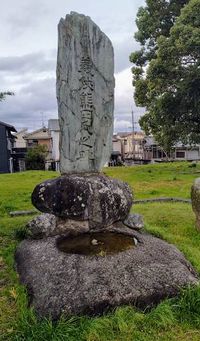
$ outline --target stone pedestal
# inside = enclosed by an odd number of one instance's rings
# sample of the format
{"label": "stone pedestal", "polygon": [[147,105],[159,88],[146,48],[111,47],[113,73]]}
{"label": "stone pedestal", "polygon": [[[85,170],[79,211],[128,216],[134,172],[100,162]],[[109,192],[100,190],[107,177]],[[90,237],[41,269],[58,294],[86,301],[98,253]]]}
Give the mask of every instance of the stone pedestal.
{"label": "stone pedestal", "polygon": [[[17,269],[22,283],[27,287],[30,303],[40,317],[51,317],[55,320],[64,314],[68,316],[76,314],[83,314],[96,315],[104,313],[110,309],[120,305],[133,304],[142,308],[153,306],[163,299],[176,295],[180,289],[198,283],[197,275],[192,267],[175,247],[153,236],[137,231],[144,225],[140,215],[129,214],[132,201],[131,191],[126,183],[100,175],[68,175],[39,184],[33,192],[32,199],[35,206],[45,213],[33,219],[27,226],[27,239],[22,242],[18,248],[15,256]],[[119,244],[110,249],[105,247],[109,241],[105,239],[107,234],[111,240],[113,236],[118,236]],[[128,244],[122,240],[125,236],[129,238]]]}
{"label": "stone pedestal", "polygon": [[194,183],[191,189],[191,195],[192,207],[194,212],[196,216],[196,226],[199,231],[200,231],[200,178],[196,178],[198,179],[195,179]]}

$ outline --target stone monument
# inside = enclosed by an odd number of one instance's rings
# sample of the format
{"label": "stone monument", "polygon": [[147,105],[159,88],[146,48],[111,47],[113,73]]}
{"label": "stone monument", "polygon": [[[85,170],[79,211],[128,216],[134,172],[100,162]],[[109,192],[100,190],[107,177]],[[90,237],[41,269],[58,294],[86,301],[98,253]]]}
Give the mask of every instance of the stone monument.
{"label": "stone monument", "polygon": [[114,56],[112,44],[108,37],[97,27],[89,17],[72,12],[71,14],[60,20],[58,27],[58,36],[57,83],[57,90],[58,108],[61,132],[60,153],[61,173],[66,174],[70,173],[99,172],[109,159],[112,149],[113,120],[114,98]]}
{"label": "stone monument", "polygon": [[112,43],[89,17],[72,12],[60,21],[58,28],[59,35],[58,46],[57,81],[57,95],[61,135],[60,150],[61,176],[52,180],[48,180],[36,186],[32,194],[32,202],[43,214],[33,219],[27,226],[27,238],[18,246],[15,257],[16,266],[21,282],[27,287],[30,303],[41,317],[50,316],[56,320],[63,314],[100,314],[113,307],[131,303],[143,307],[157,303],[163,298],[176,295],[180,287],[198,283],[197,275],[181,253],[173,246],[159,239],[138,230],[144,226],[140,215],[129,214],[132,204],[132,191],[126,183],[107,177],[100,171],[108,160],[111,150],[113,122],[114,82],[114,61]]}

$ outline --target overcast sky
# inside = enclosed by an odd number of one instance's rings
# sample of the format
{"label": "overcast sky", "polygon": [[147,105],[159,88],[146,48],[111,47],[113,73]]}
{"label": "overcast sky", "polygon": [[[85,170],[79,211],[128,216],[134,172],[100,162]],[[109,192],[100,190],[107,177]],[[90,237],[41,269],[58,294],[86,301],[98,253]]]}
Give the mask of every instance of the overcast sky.
{"label": "overcast sky", "polygon": [[0,120],[14,125],[18,130],[24,126],[32,130],[41,127],[43,118],[45,125],[50,118],[58,118],[55,87],[57,43],[57,25],[61,17],[73,11],[88,15],[106,33],[113,43],[115,54],[115,77],[116,81],[115,96],[115,131],[131,131],[131,110],[134,110],[136,122],[143,111],[134,105],[133,96],[132,77],[130,69],[129,56],[131,52],[138,48],[133,36],[136,30],[135,21],[137,11],[140,6],[144,5],[144,0],[125,0],[121,1],[111,0],[22,0],[9,0],[1,2],[0,23],[0,91],[11,90],[16,94],[12,97],[7,97],[6,101],[0,103]]}

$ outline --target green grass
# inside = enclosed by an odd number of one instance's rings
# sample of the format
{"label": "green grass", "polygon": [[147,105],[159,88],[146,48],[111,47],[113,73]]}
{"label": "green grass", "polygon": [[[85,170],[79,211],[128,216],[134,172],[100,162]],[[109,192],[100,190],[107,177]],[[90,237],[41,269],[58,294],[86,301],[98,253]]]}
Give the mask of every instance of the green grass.
{"label": "green grass", "polygon": [[0,217],[7,215],[10,211],[19,210],[24,210],[33,208],[32,203],[31,205],[30,195],[35,186],[39,183],[49,178],[53,178],[58,175],[54,172],[32,171],[19,173],[11,174],[4,174],[0,175]]}
{"label": "green grass", "polygon": [[[57,173],[51,172],[30,171],[24,173],[0,175],[0,340],[57,341],[57,340],[78,341],[161,341],[177,340],[182,341],[200,341],[200,287],[192,288],[183,291],[178,298],[166,300],[149,312],[141,312],[130,306],[121,307],[102,317],[90,318],[86,316],[60,319],[56,324],[47,319],[41,320],[37,319],[33,310],[27,307],[27,297],[25,289],[19,284],[17,274],[14,269],[14,253],[19,240],[23,235],[24,226],[31,218],[30,216],[9,218],[9,211],[13,210],[32,209],[30,194],[36,184],[46,179],[56,177]],[[195,227],[195,219],[190,205],[183,203],[150,203],[133,206],[132,211],[143,214],[147,231],[174,244],[181,250],[200,274],[200,234]],[[169,196],[190,198],[190,190],[193,180],[200,175],[200,165],[194,168],[190,167],[188,163],[173,163],[147,166],[141,166],[126,168],[113,168],[105,169],[106,174],[126,181],[133,187],[136,199]]]}
{"label": "green grass", "polygon": [[181,162],[175,163],[149,165],[130,167],[122,167],[108,168],[105,173],[110,176],[118,178],[129,183],[129,185],[133,188],[136,199],[159,197],[175,197],[190,198],[190,190],[193,179],[200,176],[200,164],[193,168],[190,163]]}

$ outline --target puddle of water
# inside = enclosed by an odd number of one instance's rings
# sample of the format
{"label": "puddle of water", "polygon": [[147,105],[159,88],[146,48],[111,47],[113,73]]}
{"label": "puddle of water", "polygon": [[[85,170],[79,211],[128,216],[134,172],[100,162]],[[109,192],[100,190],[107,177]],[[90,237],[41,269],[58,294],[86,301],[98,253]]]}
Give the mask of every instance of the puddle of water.
{"label": "puddle of water", "polygon": [[62,237],[57,240],[57,246],[59,250],[64,252],[72,254],[93,255],[104,256],[108,254],[113,254],[127,250],[134,247],[135,245],[133,237],[128,236],[120,233],[108,232],[95,232],[93,233],[87,233],[76,236],[66,237]]}

